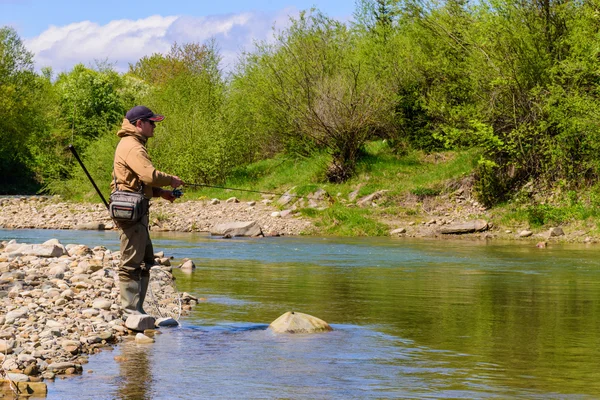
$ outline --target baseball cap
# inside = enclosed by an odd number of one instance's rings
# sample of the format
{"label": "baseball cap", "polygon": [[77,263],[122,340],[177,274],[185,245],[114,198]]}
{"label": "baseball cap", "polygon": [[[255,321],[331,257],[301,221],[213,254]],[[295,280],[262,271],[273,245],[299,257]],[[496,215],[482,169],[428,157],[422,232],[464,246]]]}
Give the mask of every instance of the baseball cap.
{"label": "baseball cap", "polygon": [[134,107],[127,112],[125,118],[129,120],[133,124],[136,120],[144,119],[157,122],[163,121],[165,117],[163,115],[155,114],[146,106],[139,105]]}

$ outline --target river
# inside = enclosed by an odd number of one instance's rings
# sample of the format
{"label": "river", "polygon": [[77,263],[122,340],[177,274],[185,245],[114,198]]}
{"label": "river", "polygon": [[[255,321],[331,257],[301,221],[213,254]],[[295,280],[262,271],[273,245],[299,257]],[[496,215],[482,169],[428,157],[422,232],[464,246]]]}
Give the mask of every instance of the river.
{"label": "river", "polygon": [[[193,259],[198,268],[190,275],[175,269],[178,289],[206,299],[181,321],[180,328],[164,329],[153,345],[121,344],[116,348],[91,357],[81,376],[49,382],[49,399],[148,399],[259,398],[329,399],[402,398],[419,399],[442,398],[600,398],[600,249],[591,245],[552,245],[544,250],[528,244],[475,241],[411,240],[392,238],[333,238],[293,237],[219,240],[200,234],[154,233],[155,249],[179,259],[186,257]],[[80,243],[118,249],[117,232],[48,231],[44,230],[0,230],[0,240],[15,238],[20,242],[37,243],[56,237],[63,243]],[[266,329],[269,323],[290,309],[310,314],[330,322],[334,332],[311,335],[277,335]],[[114,361],[117,354],[127,361]]]}

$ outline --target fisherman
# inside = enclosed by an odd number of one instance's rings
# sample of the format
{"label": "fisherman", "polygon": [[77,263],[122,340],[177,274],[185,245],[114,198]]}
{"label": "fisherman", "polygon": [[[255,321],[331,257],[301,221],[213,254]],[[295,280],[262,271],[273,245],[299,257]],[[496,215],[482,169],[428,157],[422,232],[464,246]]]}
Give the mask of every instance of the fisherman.
{"label": "fisherman", "polygon": [[[113,175],[111,186],[111,191],[119,190],[131,192],[143,191],[146,211],[149,207],[149,199],[153,197],[160,197],[171,202],[176,198],[172,191],[160,188],[166,186],[176,188],[183,184],[179,177],[161,172],[155,169],[146,149],[146,143],[149,138],[154,136],[155,123],[161,121],[166,117],[154,113],[146,106],[135,106],[127,112],[121,128],[116,134],[121,138],[115,152]],[[150,276],[149,270],[154,263],[154,252],[149,233],[149,217],[147,211],[136,221],[115,221],[120,230],[120,241],[121,261],[118,269],[121,305],[124,317],[135,314],[146,314],[142,308],[148,288]]]}

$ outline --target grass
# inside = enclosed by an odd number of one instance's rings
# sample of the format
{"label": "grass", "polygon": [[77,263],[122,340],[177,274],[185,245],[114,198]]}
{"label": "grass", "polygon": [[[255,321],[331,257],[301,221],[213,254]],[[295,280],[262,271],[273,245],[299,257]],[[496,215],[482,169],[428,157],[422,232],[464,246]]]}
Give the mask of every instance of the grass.
{"label": "grass", "polygon": [[[184,200],[238,197],[241,201],[260,200],[266,192],[275,198],[289,190],[296,195],[305,196],[322,188],[335,200],[326,210],[320,210],[307,208],[300,210],[302,214],[313,219],[316,226],[321,233],[342,236],[380,236],[388,234],[389,227],[379,221],[383,215],[394,215],[409,216],[418,214],[418,209],[404,207],[396,201],[407,194],[415,195],[420,198],[440,194],[443,190],[447,181],[460,178],[471,173],[478,152],[474,151],[439,153],[431,156],[415,151],[403,156],[397,156],[383,141],[373,141],[366,145],[361,158],[357,164],[353,178],[343,184],[333,184],[325,181],[325,173],[330,157],[325,153],[320,153],[304,158],[297,158],[282,156],[260,161],[236,170],[228,180],[220,186],[225,188],[191,187],[184,188]],[[349,193],[358,190],[358,198],[382,190],[387,190],[387,200],[376,209],[346,206]],[[94,190],[82,190],[72,187],[69,191],[77,200],[100,201]]]}
{"label": "grass", "polygon": [[[402,218],[419,218],[426,202],[436,202],[436,196],[452,190],[452,183],[471,175],[479,154],[477,150],[456,151],[431,154],[415,151],[402,156],[395,155],[383,141],[373,141],[366,145],[361,158],[357,163],[353,177],[343,184],[333,184],[325,181],[325,172],[330,159],[326,153],[318,153],[311,157],[297,158],[282,155],[239,168],[222,186],[231,189],[186,187],[184,200],[238,197],[241,201],[260,200],[266,193],[275,198],[288,191],[299,196],[305,196],[323,188],[334,201],[326,210],[305,208],[300,210],[302,214],[313,219],[319,233],[342,236],[374,236],[387,235],[389,228],[378,221]],[[572,224],[579,225],[588,232],[600,232],[600,207],[600,185],[583,193],[567,192],[551,204],[539,204],[528,196],[520,198],[517,194],[512,201],[495,207],[488,212],[497,225],[509,228],[539,228],[550,225]],[[62,196],[68,200],[100,202],[100,198],[83,174],[77,174],[76,179],[60,183]],[[385,200],[379,202],[377,208],[350,207],[349,194],[358,190],[358,198],[382,190],[387,190]],[[104,176],[93,176],[108,198],[108,183],[100,178]],[[414,203],[402,202],[408,195],[415,199]]]}

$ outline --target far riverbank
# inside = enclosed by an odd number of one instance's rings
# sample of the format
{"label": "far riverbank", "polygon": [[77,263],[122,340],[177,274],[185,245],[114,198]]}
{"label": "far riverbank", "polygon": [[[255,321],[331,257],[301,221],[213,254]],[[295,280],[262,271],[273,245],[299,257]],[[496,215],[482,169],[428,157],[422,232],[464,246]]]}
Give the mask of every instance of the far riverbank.
{"label": "far riverbank", "polygon": [[[532,228],[526,224],[517,226],[507,226],[500,223],[501,215],[481,207],[476,202],[448,199],[443,207],[436,203],[428,212],[410,216],[385,214],[379,217],[379,221],[387,225],[391,236],[480,240],[507,240],[530,241],[532,245],[556,242],[585,243],[600,243],[600,238],[595,235],[591,227],[580,224],[561,224],[562,234],[551,233],[552,227]],[[157,232],[209,232],[218,224],[255,221],[266,236],[318,235],[322,233],[315,220],[303,215],[293,208],[283,210],[273,198],[260,201],[241,201],[234,197],[224,200],[190,200],[171,203],[158,199],[152,202],[150,210],[151,230]],[[88,230],[111,230],[116,229],[103,204],[67,202],[56,196],[16,196],[0,198],[0,229],[65,229]],[[442,233],[448,226],[474,220],[485,221],[488,225],[484,230],[459,235]],[[373,202],[371,206],[378,206]]]}

